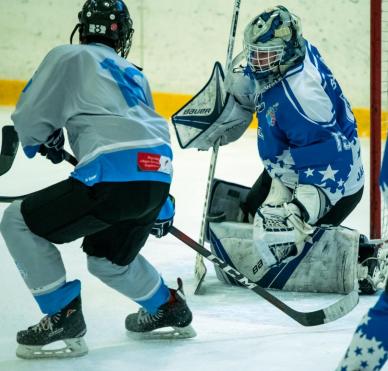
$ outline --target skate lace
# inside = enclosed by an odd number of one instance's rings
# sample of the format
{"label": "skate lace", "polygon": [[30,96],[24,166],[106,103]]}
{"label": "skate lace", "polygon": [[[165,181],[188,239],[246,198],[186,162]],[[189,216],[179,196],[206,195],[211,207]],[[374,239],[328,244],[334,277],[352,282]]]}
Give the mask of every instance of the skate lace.
{"label": "skate lace", "polygon": [[151,323],[158,320],[162,318],[163,314],[163,310],[161,310],[159,309],[155,314],[151,314],[145,310],[146,309],[141,308],[138,313],[138,323],[142,324],[146,324]]}
{"label": "skate lace", "polygon": [[30,328],[32,329],[32,330],[36,332],[51,331],[53,330],[53,325],[59,321],[60,315],[58,314],[56,314],[52,316],[46,316],[36,325]]}

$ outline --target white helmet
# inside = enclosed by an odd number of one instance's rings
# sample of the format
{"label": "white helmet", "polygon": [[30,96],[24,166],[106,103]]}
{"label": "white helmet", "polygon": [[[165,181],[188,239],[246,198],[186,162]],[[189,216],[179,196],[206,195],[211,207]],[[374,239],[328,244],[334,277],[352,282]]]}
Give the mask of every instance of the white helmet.
{"label": "white helmet", "polygon": [[281,77],[287,70],[303,61],[305,54],[305,41],[302,35],[300,20],[297,16],[291,13],[284,6],[276,6],[265,11],[254,18],[246,27],[244,33],[244,53],[248,66],[252,71],[254,76],[259,79],[274,75],[271,77]]}

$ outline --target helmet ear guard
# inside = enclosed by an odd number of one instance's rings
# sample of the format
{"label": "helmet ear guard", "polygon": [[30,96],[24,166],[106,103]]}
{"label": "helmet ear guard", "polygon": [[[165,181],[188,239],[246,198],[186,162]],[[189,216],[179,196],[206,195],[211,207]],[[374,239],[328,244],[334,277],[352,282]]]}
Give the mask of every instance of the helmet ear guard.
{"label": "helmet ear guard", "polygon": [[75,27],[72,32],[70,38],[70,44],[77,29],[79,32],[80,43],[101,42],[113,47],[125,59],[129,52],[132,42],[132,38],[134,30],[132,27],[133,23],[127,8],[122,0],[87,0],[83,6],[82,10],[78,14],[79,23]]}

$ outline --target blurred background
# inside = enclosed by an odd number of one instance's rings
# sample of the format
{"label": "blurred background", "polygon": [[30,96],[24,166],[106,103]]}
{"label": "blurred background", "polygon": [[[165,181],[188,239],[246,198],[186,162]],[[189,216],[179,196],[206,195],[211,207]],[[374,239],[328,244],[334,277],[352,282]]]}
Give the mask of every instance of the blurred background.
{"label": "blurred background", "polygon": [[[143,67],[154,92],[165,93],[157,97],[157,106],[165,116],[187,99],[180,94],[193,95],[203,86],[209,77],[215,60],[225,63],[228,40],[234,1],[216,0],[126,0],[134,25],[135,31],[132,49],[128,57],[131,62]],[[242,50],[242,36],[245,25],[256,15],[268,7],[282,4],[301,17],[304,36],[317,46],[338,80],[351,103],[356,109],[369,107],[369,0],[242,0],[234,51],[235,55]],[[50,49],[58,45],[69,43],[69,37],[77,20],[77,15],[84,1],[80,0],[0,0],[0,104],[13,104],[24,83],[30,78],[38,65]],[[175,101],[174,108],[164,107]]]}

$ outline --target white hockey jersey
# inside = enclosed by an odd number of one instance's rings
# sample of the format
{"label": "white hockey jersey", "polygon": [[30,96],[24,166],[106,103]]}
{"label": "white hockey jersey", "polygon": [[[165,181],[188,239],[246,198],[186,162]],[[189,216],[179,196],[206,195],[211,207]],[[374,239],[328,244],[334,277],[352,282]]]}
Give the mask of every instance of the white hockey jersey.
{"label": "white hockey jersey", "polygon": [[142,72],[126,60],[122,58],[111,48],[102,44],[91,44],[87,45],[65,45],[57,47],[49,52],[22,93],[12,118],[27,157],[34,157],[42,143],[58,128],[66,128],[70,146],[79,163],[70,175],[87,185],[92,185],[99,182],[150,181],[171,182],[172,172],[172,154],[168,124],[166,120],[155,112],[148,82]]}

